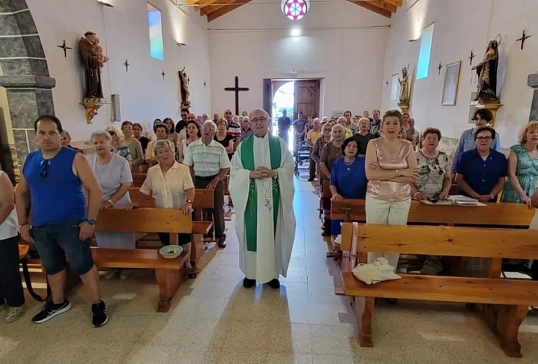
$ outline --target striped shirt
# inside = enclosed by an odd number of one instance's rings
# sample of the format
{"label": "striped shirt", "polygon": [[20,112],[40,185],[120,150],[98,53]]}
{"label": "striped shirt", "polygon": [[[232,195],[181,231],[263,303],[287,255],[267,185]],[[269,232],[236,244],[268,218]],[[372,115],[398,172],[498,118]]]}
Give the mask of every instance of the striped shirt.
{"label": "striped shirt", "polygon": [[190,144],[185,150],[183,164],[193,168],[195,176],[202,177],[210,177],[219,173],[221,169],[230,168],[231,164],[225,149],[221,144],[213,140],[206,146],[200,138]]}

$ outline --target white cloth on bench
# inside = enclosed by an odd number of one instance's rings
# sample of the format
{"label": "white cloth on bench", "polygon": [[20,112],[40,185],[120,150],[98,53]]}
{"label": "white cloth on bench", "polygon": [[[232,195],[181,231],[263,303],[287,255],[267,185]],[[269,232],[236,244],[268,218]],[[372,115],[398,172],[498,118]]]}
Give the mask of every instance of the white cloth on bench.
{"label": "white cloth on bench", "polygon": [[383,281],[400,279],[402,277],[394,273],[395,267],[388,264],[387,259],[381,257],[376,259],[373,263],[366,264],[362,263],[356,266],[352,271],[353,275],[358,279],[366,284],[371,285],[379,283]]}

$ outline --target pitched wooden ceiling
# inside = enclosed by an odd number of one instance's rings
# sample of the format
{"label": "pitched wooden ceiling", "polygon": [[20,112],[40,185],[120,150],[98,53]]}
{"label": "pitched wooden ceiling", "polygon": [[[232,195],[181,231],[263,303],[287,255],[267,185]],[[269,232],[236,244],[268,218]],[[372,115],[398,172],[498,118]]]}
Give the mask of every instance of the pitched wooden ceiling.
{"label": "pitched wooden ceiling", "polygon": [[[207,20],[210,22],[252,1],[253,0],[187,0],[188,5],[194,5],[195,10],[199,11],[201,16],[207,16]],[[374,12],[384,17],[391,18],[392,14],[396,12],[398,8],[402,6],[403,0],[347,0],[357,5]]]}

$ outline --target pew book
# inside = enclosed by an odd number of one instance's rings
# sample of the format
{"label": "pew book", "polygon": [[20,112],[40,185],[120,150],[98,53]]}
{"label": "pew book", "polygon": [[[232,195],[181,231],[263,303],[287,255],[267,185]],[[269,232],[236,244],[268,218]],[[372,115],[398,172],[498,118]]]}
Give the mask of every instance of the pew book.
{"label": "pew book", "polygon": [[447,205],[470,206],[488,206],[485,204],[481,203],[476,199],[461,195],[452,195],[447,198],[447,200],[441,200],[434,202],[426,200],[421,200],[421,202],[430,205],[442,205],[446,206]]}

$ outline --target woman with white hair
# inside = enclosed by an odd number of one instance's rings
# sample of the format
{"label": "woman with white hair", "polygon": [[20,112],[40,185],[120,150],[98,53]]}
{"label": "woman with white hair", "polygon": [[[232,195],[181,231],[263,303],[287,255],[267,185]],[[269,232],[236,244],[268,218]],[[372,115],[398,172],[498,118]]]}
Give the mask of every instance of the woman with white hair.
{"label": "woman with white hair", "polygon": [[121,156],[129,162],[129,166],[131,166],[132,160],[131,152],[127,146],[122,144],[121,140],[121,136],[122,136],[117,128],[113,126],[109,126],[104,129],[112,137],[111,142],[112,152]]}
{"label": "woman with white hair", "polygon": [[[91,140],[95,147],[96,153],[89,156],[87,158],[96,175],[102,190],[101,209],[117,207],[126,207],[130,205],[131,201],[128,191],[133,181],[129,163],[126,159],[112,152],[112,136],[106,131],[96,131],[91,134]],[[135,249],[135,241],[133,232],[101,232],[95,231],[95,237],[99,248]],[[116,271],[109,271],[104,279],[110,279],[115,276]],[[128,277],[128,271],[121,271],[121,278],[124,279]]]}

